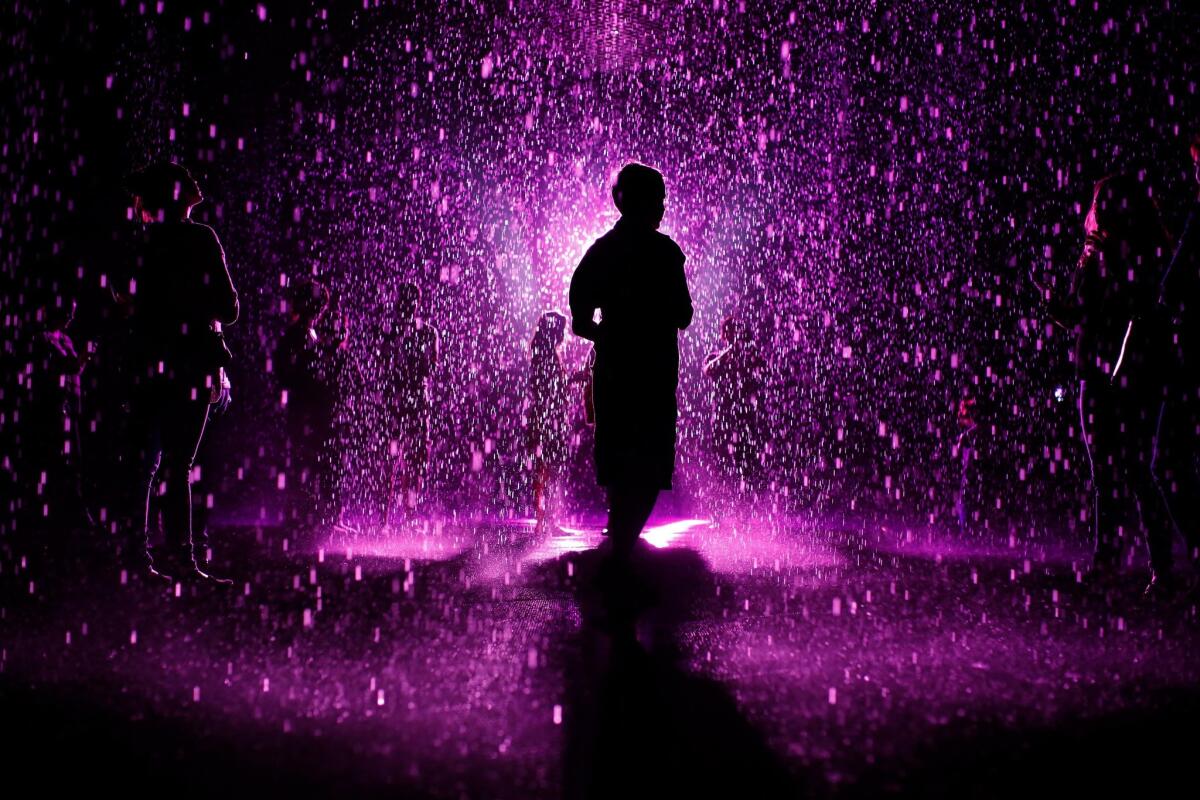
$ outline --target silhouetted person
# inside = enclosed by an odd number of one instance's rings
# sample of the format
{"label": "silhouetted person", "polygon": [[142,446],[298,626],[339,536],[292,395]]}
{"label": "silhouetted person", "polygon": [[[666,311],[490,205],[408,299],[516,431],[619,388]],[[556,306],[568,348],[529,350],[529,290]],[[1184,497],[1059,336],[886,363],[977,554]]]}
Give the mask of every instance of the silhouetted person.
{"label": "silhouetted person", "polygon": [[93,523],[85,504],[81,456],[81,375],[90,359],[88,351],[79,352],[67,329],[75,317],[76,302],[60,294],[53,294],[38,305],[34,330],[29,346],[29,358],[21,382],[27,391],[20,415],[26,468],[24,478],[27,495],[26,514],[33,519],[44,518],[69,525]]}
{"label": "silhouetted person", "polygon": [[[1170,371],[1167,398],[1163,405],[1156,438],[1154,474],[1176,527],[1185,538],[1193,565],[1200,563],[1200,476],[1197,459],[1200,454],[1200,307],[1200,193],[1194,193],[1185,224],[1162,282],[1161,299],[1166,313],[1170,316],[1178,368]],[[1200,133],[1191,138],[1190,149],[1195,179],[1200,184]],[[1166,542],[1160,560],[1164,569],[1170,565],[1170,545]]]}
{"label": "silhouetted person", "polygon": [[532,471],[534,510],[538,530],[542,530],[552,524],[554,496],[558,476],[569,457],[571,428],[570,421],[570,385],[575,376],[568,378],[558,354],[565,335],[566,317],[556,312],[548,312],[542,315],[532,341],[529,371],[526,388],[525,443]]}
{"label": "silhouetted person", "polygon": [[[622,168],[611,194],[622,218],[589,248],[571,279],[570,300],[573,332],[595,343],[596,359],[593,368],[593,396],[596,420],[595,457],[598,483],[607,489],[609,502],[608,532],[616,559],[626,559],[651,513],[660,491],[671,487],[675,454],[679,357],[677,332],[691,324],[693,309],[683,267],[685,256],[674,241],[657,231],[665,210],[665,184],[661,173],[636,162]],[[602,318],[597,323],[593,317],[598,309]]]}
{"label": "silhouetted person", "polygon": [[1157,302],[1164,253],[1168,240],[1148,186],[1129,174],[1120,174],[1098,181],[1085,223],[1085,244],[1071,283],[1070,296],[1053,307],[1054,320],[1076,334],[1074,360],[1079,382],[1079,403],[1082,431],[1089,458],[1094,498],[1094,573],[1098,578],[1115,572],[1121,551],[1122,524],[1135,509],[1147,534],[1155,575],[1169,571],[1170,523],[1152,475],[1153,440],[1171,354],[1170,343]]}
{"label": "silhouetted person", "polygon": [[[210,227],[191,221],[190,211],[204,196],[186,169],[174,163],[157,163],[134,174],[130,183],[135,212],[146,227],[139,262],[131,287],[132,411],[146,462],[146,553],[152,573],[182,580],[213,578],[197,566],[206,560],[203,546],[193,544],[192,525],[191,472],[212,404],[227,398],[222,379],[230,358],[220,327],[235,322],[239,312],[238,296],[232,284],[219,238]],[[166,549],[157,562],[150,558],[149,534],[156,517],[160,517]]]}
{"label": "silhouetted person", "polygon": [[306,528],[335,522],[335,497],[333,459],[340,352],[344,344],[344,331],[332,332],[322,323],[330,305],[330,291],[318,281],[305,279],[294,283],[289,293],[289,323],[274,352],[273,363],[281,388],[287,392],[286,409],[287,450],[290,463],[290,481],[288,489],[288,522],[298,522]]}
{"label": "silhouetted person", "polygon": [[429,457],[430,402],[428,384],[438,360],[439,342],[438,331],[416,315],[421,295],[416,284],[404,283],[399,286],[396,304],[396,328],[387,352],[390,358],[390,396],[385,397],[389,419],[389,458],[393,459],[391,464],[389,485],[384,506],[384,526],[389,524],[393,504],[398,493],[404,514],[411,514],[415,509],[424,486]]}
{"label": "silhouetted person", "polygon": [[970,532],[978,527],[987,527],[986,515],[989,507],[985,497],[985,490],[996,483],[994,448],[996,436],[995,424],[997,415],[987,387],[976,382],[976,386],[964,391],[957,405],[956,418],[959,434],[952,452],[957,456],[959,485],[955,505],[956,516],[960,532]]}
{"label": "silhouetted person", "polygon": [[745,323],[736,317],[729,317],[722,324],[722,337],[725,347],[705,360],[704,374],[714,382],[713,436],[723,473],[734,481],[739,492],[744,492],[755,486],[762,469],[763,452],[760,437],[761,392],[766,364]]}

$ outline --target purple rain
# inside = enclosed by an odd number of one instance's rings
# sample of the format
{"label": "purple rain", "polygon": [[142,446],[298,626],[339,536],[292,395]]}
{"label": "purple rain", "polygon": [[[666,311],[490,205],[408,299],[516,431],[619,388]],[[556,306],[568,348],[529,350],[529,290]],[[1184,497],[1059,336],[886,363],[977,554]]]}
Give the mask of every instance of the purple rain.
{"label": "purple rain", "polygon": [[[1197,15],[1180,2],[754,4],[732,0],[570,3],[114,1],[88,5],[12,2],[5,11],[0,154],[3,384],[0,403],[0,709],[15,737],[0,784],[13,791],[103,786],[129,792],[476,797],[854,797],[1160,791],[1184,781],[1199,719],[1197,389],[1190,298],[1200,277]],[[651,164],[666,180],[661,232],[679,246],[694,314],[680,331],[673,473],[626,556],[616,535],[623,496],[597,483],[597,444],[609,413],[592,392],[607,367],[580,329],[568,296],[585,253],[626,214],[613,200],[623,166]],[[144,308],[183,294],[228,353],[189,384],[154,347],[178,320],[145,322]],[[154,259],[199,264],[218,240],[233,296],[223,297],[220,269],[184,290],[157,282]],[[184,207],[196,224],[164,240],[165,217]],[[148,388],[162,383],[192,392],[185,403]]]}

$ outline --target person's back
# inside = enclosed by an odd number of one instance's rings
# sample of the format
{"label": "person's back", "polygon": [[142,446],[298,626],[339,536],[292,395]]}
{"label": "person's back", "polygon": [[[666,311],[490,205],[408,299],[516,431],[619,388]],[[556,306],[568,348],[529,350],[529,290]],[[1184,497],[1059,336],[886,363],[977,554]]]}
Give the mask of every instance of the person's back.
{"label": "person's back", "polygon": [[642,373],[644,378],[676,381],[679,369],[678,331],[691,319],[692,307],[683,278],[683,253],[670,237],[657,231],[638,228],[622,219],[589,249],[576,274],[577,290],[586,293],[600,311],[601,319],[596,345],[598,364],[618,359],[629,369]]}
{"label": "person's back", "polygon": [[565,318],[555,312],[549,312],[543,316],[541,327],[533,339],[526,389],[526,416],[528,445],[532,448],[542,450],[542,456],[556,462],[565,459],[569,433],[568,380],[558,352],[565,328]]}
{"label": "person's back", "polygon": [[393,341],[391,351],[393,355],[392,372],[394,395],[391,405],[395,412],[402,415],[417,415],[427,413],[429,406],[428,381],[436,363],[438,336],[436,330],[427,324],[421,323],[402,328]]}
{"label": "person's back", "polygon": [[214,323],[231,324],[238,316],[238,299],[229,277],[222,248],[215,232],[206,225],[184,220],[148,225],[144,239],[133,298],[133,336],[140,356],[154,368],[157,361],[167,360],[164,371],[191,372],[196,366],[208,341],[206,334]]}

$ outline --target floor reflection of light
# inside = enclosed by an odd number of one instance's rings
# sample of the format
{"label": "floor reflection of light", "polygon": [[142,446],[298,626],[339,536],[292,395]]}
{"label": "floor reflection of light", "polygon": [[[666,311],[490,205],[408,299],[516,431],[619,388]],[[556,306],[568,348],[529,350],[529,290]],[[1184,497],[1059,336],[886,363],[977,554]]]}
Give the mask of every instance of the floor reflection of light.
{"label": "floor reflection of light", "polygon": [[642,539],[656,548],[664,548],[669,546],[674,542],[683,537],[691,530],[700,526],[707,526],[711,524],[711,520],[703,519],[685,519],[647,527],[642,534]]}
{"label": "floor reflection of light", "polygon": [[427,520],[422,523],[386,529],[342,527],[333,531],[321,548],[322,551],[345,553],[347,557],[360,556],[421,561],[445,560],[456,556],[467,550],[473,542],[470,529],[452,527],[441,522]]}
{"label": "floor reflection of light", "polygon": [[552,535],[548,535],[526,558],[531,561],[541,561],[556,558],[560,556],[592,549],[600,545],[604,540],[602,530],[598,529],[585,529],[562,527],[558,527]]}

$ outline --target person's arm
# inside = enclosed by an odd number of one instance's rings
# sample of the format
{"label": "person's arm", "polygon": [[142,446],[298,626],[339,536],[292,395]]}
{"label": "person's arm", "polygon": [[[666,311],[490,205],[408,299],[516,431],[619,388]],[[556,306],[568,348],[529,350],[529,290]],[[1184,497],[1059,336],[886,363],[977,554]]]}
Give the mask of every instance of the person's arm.
{"label": "person's arm", "polygon": [[440,334],[438,330],[432,326],[428,325],[424,325],[425,329],[429,332],[426,343],[425,352],[427,363],[427,368],[426,375],[431,375],[436,369],[439,363],[440,347]]}
{"label": "person's arm", "polygon": [[703,371],[706,376],[710,378],[716,378],[721,376],[727,371],[726,369],[732,347],[728,347],[708,357],[705,364]]}
{"label": "person's arm", "polygon": [[1200,202],[1198,202],[1188,217],[1170,261],[1162,277],[1159,290],[1159,303],[1167,304],[1171,315],[1179,314],[1181,298],[1184,305],[1193,293],[1194,286],[1186,285],[1194,281],[1195,271],[1186,269],[1193,258],[1197,248],[1197,241],[1200,237]]}
{"label": "person's arm", "polygon": [[677,260],[674,266],[674,273],[671,303],[671,319],[673,326],[680,330],[688,328],[694,316],[694,309],[684,269],[685,257],[681,250],[675,245]]}
{"label": "person's arm", "polygon": [[208,252],[205,260],[209,285],[212,318],[224,325],[233,324],[239,318],[240,308],[238,295],[233,285],[222,246],[215,232],[209,229],[210,238],[207,244]]}
{"label": "person's arm", "polygon": [[1080,323],[1090,304],[1096,300],[1093,296],[1097,288],[1096,272],[1099,266],[1099,245],[1089,237],[1072,276],[1069,292],[1066,296],[1052,296],[1049,303],[1048,313],[1052,321],[1064,330],[1070,330]]}
{"label": "person's arm", "polygon": [[572,277],[569,290],[569,303],[572,319],[572,330],[577,336],[595,342],[599,333],[599,327],[594,320],[594,314],[598,304],[595,286],[595,257],[593,245],[584,256]]}
{"label": "person's arm", "polygon": [[62,340],[67,338],[65,334],[59,334],[57,338],[51,334],[46,334],[46,346],[48,367],[55,375],[76,375],[81,374],[87,362],[86,355],[82,356],[75,351],[71,342]]}

